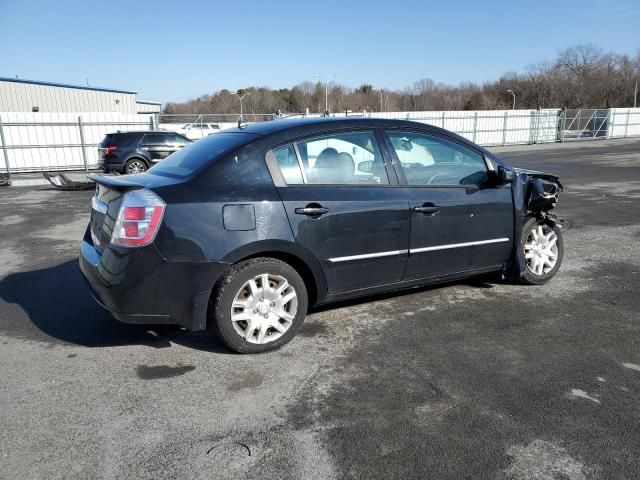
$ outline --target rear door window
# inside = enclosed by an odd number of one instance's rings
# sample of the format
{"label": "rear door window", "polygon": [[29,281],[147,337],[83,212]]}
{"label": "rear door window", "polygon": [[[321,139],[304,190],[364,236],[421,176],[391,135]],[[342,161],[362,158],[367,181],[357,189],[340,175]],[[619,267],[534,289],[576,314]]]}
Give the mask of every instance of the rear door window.
{"label": "rear door window", "polygon": [[382,155],[375,136],[373,132],[354,132],[329,135],[301,141],[296,143],[297,148],[300,158],[296,157],[296,152],[291,145],[273,151],[279,166],[287,184],[356,185],[388,185],[389,181]]}
{"label": "rear door window", "polygon": [[302,173],[298,159],[294,149],[292,145],[288,145],[274,150],[273,152],[279,167],[286,183],[290,185],[303,184],[304,182]]}
{"label": "rear door window", "polygon": [[167,136],[166,135],[158,134],[146,134],[143,138],[141,143],[144,145],[163,145],[167,143],[166,140]]}

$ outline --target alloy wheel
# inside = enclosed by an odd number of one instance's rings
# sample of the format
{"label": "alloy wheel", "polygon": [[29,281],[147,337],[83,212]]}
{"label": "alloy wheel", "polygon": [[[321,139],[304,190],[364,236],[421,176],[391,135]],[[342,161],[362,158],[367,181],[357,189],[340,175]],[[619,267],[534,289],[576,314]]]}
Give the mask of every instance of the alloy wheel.
{"label": "alloy wheel", "polygon": [[127,173],[130,174],[134,174],[141,173],[146,171],[146,166],[143,162],[136,160],[134,160],[127,165]]}

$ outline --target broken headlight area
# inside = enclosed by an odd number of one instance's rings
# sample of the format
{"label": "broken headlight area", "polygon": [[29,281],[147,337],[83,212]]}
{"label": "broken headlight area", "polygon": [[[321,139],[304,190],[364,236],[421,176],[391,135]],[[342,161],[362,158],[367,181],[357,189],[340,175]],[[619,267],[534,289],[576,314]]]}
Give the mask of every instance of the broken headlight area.
{"label": "broken headlight area", "polygon": [[558,182],[546,179],[533,177],[529,179],[529,186],[527,200],[527,209],[531,212],[535,213],[548,211],[554,208],[558,201],[560,192],[563,190],[561,184]]}

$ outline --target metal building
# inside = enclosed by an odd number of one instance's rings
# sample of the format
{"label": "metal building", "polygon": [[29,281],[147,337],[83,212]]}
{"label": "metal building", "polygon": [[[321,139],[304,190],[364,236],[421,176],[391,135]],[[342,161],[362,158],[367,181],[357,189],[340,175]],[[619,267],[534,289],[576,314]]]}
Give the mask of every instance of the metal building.
{"label": "metal building", "polygon": [[149,113],[160,113],[161,103],[135,100],[137,92],[85,86],[81,86],[40,81],[0,77],[0,112],[110,112],[126,114]]}

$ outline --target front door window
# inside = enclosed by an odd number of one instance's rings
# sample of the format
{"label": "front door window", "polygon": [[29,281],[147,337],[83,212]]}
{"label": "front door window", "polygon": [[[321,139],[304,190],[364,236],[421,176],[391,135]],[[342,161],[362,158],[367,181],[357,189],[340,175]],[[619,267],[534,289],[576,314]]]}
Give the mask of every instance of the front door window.
{"label": "front door window", "polygon": [[413,185],[478,185],[484,183],[487,179],[487,171],[485,162],[482,155],[461,145],[443,138],[418,133],[402,132],[389,132],[388,136],[402,167],[408,184]]}

